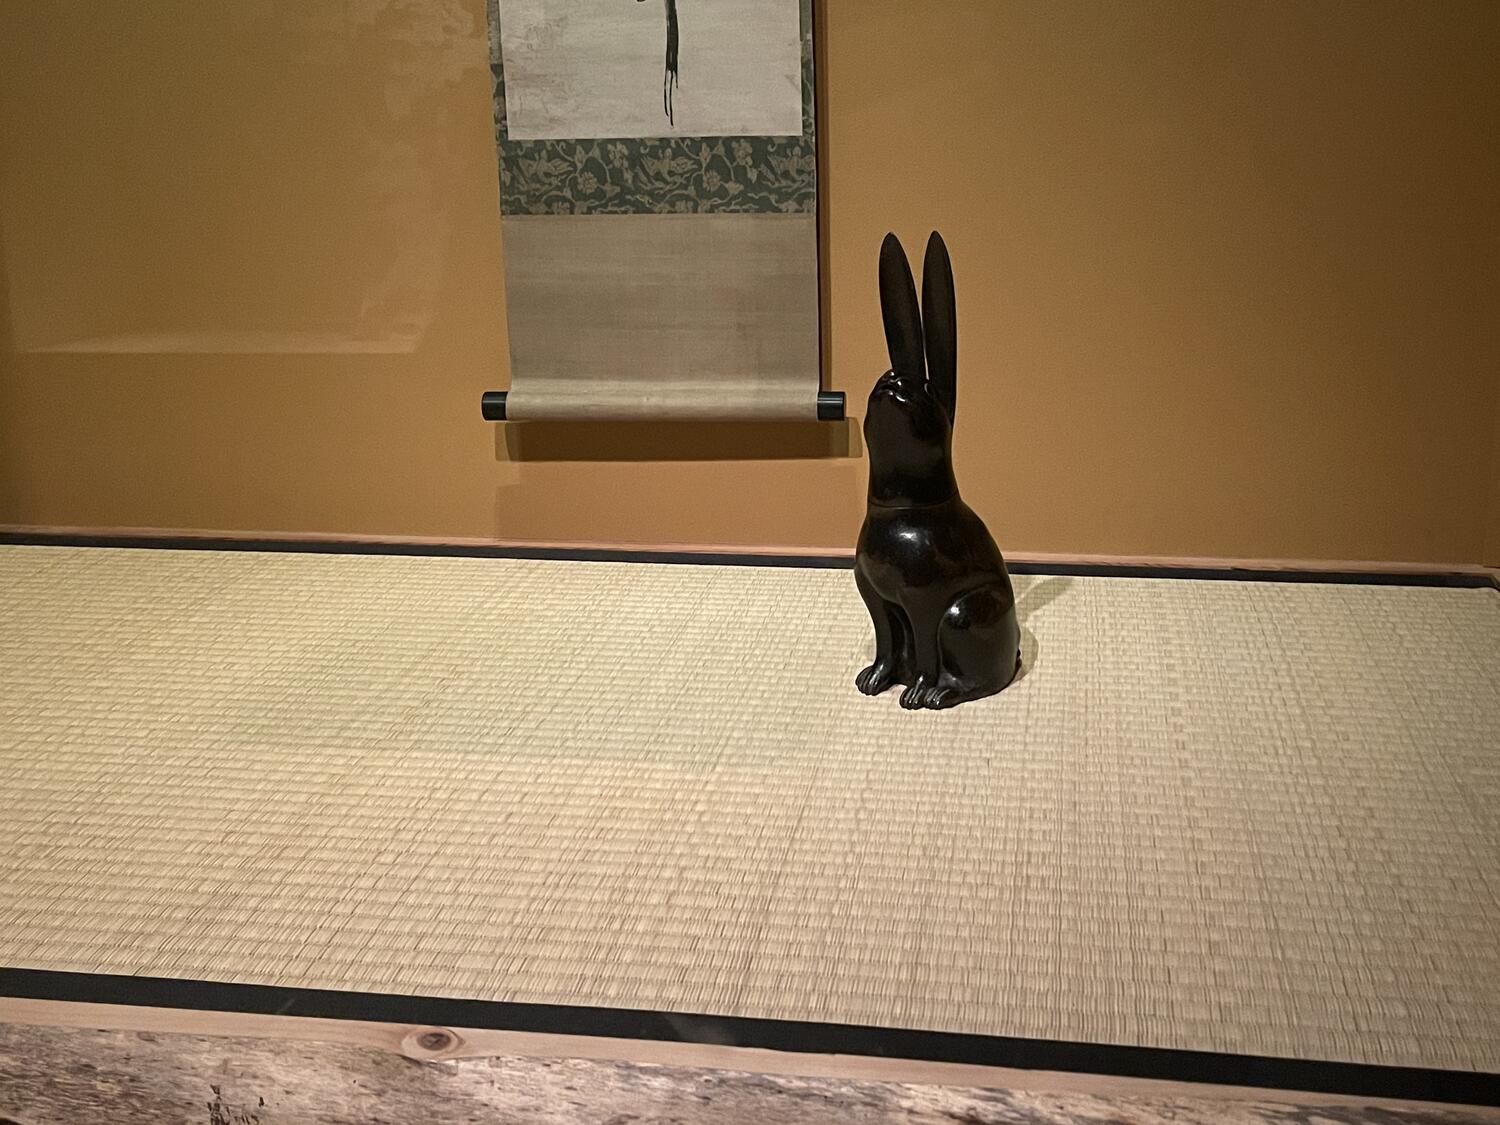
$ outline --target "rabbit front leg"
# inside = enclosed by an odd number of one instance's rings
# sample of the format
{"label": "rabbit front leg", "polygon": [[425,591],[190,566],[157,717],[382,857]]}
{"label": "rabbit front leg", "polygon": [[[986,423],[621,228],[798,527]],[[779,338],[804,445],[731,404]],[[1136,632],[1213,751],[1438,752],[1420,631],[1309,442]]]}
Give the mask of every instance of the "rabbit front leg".
{"label": "rabbit front leg", "polygon": [[871,617],[876,641],[874,661],[856,676],[857,689],[867,695],[881,694],[895,683],[906,680],[911,657],[909,626],[900,607],[882,598],[861,570],[855,569],[856,585]]}
{"label": "rabbit front leg", "polygon": [[920,709],[929,706],[929,699],[938,689],[940,677],[940,659],[937,624],[929,622],[927,614],[912,612],[909,616],[912,626],[913,648],[912,675],[905,680],[908,685],[899,700],[900,706],[906,709]]}

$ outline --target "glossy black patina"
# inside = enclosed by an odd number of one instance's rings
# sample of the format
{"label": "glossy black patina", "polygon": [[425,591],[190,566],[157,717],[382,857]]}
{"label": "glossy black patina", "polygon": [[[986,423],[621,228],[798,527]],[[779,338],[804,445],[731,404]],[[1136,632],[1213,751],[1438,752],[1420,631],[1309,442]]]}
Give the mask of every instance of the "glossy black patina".
{"label": "glossy black patina", "polygon": [[873,387],[863,425],[870,463],[868,510],[856,550],[855,579],[873,620],[876,639],[875,661],[856,678],[859,691],[875,695],[898,683],[907,686],[899,702],[906,708],[944,708],[999,692],[1011,683],[1020,667],[1019,632],[1012,586],[1002,555],[982,521],[960,498],[952,464],[952,428],[956,399],[956,323],[951,264],[942,238],[934,231],[926,247],[921,305],[904,251],[894,235],[887,235],[880,252],[880,297],[892,368]]}

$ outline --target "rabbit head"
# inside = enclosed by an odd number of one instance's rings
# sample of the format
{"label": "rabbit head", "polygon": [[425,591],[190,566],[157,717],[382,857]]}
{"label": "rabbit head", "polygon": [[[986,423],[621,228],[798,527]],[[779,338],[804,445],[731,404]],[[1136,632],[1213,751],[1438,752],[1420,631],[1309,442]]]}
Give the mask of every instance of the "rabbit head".
{"label": "rabbit head", "polygon": [[951,459],[951,439],[956,393],[956,335],[955,302],[951,265],[943,239],[934,231],[928,240],[924,261],[921,307],[905,252],[895,234],[885,236],[879,259],[879,293],[891,367],[875,384],[869,399],[863,427],[870,460],[870,502],[882,505],[899,506],[941,502],[957,494]]}

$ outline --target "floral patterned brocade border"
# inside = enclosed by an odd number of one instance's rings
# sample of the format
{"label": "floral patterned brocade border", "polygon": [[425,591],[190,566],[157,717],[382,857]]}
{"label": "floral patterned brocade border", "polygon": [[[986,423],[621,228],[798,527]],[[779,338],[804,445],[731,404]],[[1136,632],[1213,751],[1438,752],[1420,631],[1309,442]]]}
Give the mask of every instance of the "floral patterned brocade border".
{"label": "floral patterned brocade border", "polygon": [[816,209],[816,158],[811,0],[801,0],[803,134],[796,137],[681,137],[510,141],[506,132],[504,75],[498,35],[498,0],[487,0],[502,215],[690,213],[813,213]]}

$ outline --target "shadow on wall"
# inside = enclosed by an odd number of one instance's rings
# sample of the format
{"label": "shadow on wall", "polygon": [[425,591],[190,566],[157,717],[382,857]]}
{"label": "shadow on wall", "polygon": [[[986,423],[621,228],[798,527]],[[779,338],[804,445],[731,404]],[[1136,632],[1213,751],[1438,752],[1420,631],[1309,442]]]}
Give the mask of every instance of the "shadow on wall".
{"label": "shadow on wall", "polygon": [[795,460],[860,458],[864,452],[857,418],[835,423],[767,422],[511,422],[496,424],[496,460],[516,462],[646,462]]}

